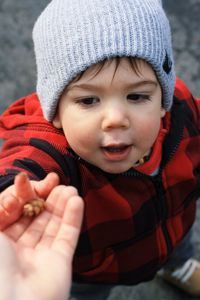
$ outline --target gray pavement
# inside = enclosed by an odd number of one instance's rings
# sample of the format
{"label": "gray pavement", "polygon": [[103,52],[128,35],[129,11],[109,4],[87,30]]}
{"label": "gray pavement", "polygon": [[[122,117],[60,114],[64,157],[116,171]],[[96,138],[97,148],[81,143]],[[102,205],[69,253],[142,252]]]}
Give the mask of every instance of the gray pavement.
{"label": "gray pavement", "polygon": [[[37,16],[49,1],[45,0],[0,0],[0,113],[14,100],[27,94],[35,90],[36,73],[31,35],[32,27]],[[176,65],[177,75],[185,81],[195,95],[200,97],[200,35],[199,31],[200,23],[200,0],[163,0],[164,6],[169,17],[172,28],[174,55]],[[186,300],[193,299],[181,293],[164,282],[156,278],[150,282],[141,284],[135,287],[118,287],[114,288],[108,300],[153,300],[157,299],[162,300]],[[200,259],[200,203],[198,206],[196,221],[194,227],[194,233],[195,257]]]}

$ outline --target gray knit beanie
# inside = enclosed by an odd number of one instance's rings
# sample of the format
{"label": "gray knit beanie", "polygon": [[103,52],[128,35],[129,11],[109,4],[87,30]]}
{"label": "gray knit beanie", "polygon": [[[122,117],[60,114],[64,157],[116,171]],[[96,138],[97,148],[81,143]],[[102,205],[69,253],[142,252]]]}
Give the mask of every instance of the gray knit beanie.
{"label": "gray knit beanie", "polygon": [[39,17],[33,29],[33,39],[34,43],[37,67],[37,92],[40,100],[44,115],[47,120],[52,121],[55,115],[59,99],[64,89],[76,76],[89,67],[94,64],[113,57],[118,57],[128,56],[137,57],[146,60],[153,68],[161,85],[163,94],[163,105],[166,110],[170,110],[172,103],[175,80],[175,73],[172,52],[170,27],[168,20],[163,10],[160,0],[52,0]]}

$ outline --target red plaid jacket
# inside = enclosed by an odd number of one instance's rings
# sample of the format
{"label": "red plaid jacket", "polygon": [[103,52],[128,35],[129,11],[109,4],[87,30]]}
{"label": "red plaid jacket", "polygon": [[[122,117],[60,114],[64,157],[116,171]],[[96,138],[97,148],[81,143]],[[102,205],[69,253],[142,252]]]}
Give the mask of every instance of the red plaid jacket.
{"label": "red plaid jacket", "polygon": [[108,174],[84,161],[78,159],[75,153],[70,150],[62,131],[56,129],[43,118],[37,95],[33,94],[14,103],[0,118],[0,137],[6,139],[0,155],[0,191],[12,184],[15,174],[22,170],[27,172],[30,178],[38,180],[45,177],[48,172],[53,171],[59,174],[61,183],[67,185],[71,184],[77,187],[85,202],[85,212],[82,230],[74,260],[74,280],[85,282],[124,284],[132,284],[151,279],[167,260],[177,244],[187,232],[193,223],[195,216],[196,201],[200,195],[200,105],[198,100],[194,99],[183,83],[177,79],[173,108],[166,118],[170,121],[170,130],[163,143],[163,154],[159,174],[152,176],[145,175],[133,169],[121,174]]}

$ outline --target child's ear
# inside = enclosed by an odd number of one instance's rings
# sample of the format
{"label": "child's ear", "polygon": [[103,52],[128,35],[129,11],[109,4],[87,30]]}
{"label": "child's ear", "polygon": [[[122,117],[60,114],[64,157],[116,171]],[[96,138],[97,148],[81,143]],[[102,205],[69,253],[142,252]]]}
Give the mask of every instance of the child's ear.
{"label": "child's ear", "polygon": [[61,124],[59,115],[57,112],[53,120],[53,122],[52,122],[55,128],[60,129],[62,128],[62,124]]}
{"label": "child's ear", "polygon": [[161,118],[163,118],[165,116],[166,112],[166,111],[162,106],[161,109]]}

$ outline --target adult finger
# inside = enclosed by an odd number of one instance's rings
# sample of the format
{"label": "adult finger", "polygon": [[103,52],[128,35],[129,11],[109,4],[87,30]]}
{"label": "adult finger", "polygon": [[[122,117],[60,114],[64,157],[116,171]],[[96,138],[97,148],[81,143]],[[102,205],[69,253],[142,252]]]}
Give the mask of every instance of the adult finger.
{"label": "adult finger", "polygon": [[68,201],[65,210],[63,218],[62,223],[59,230],[55,240],[52,245],[52,249],[69,258],[70,259],[72,259],[76,247],[80,232],[83,217],[84,207],[83,199],[81,197],[77,196],[72,196]]}
{"label": "adult finger", "polygon": [[38,240],[37,249],[38,249],[50,247],[51,245],[54,241],[60,228],[67,203],[72,196],[77,195],[77,190],[71,186],[69,187],[64,186],[60,185],[55,188],[51,193],[48,198],[45,205],[47,211],[51,212],[51,217],[43,232],[42,236],[41,237],[39,242]]}

